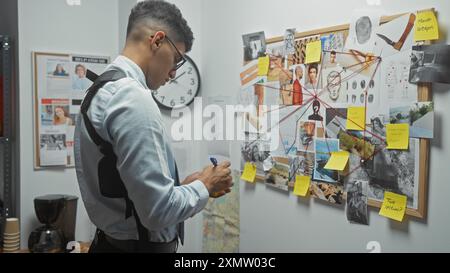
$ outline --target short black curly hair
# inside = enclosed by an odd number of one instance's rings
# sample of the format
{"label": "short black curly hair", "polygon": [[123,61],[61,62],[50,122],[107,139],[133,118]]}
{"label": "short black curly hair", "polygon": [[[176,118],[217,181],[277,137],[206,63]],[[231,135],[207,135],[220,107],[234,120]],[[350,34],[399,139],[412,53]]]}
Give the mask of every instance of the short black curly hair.
{"label": "short black curly hair", "polygon": [[145,31],[141,31],[143,27],[149,28],[155,30],[162,30],[168,33],[171,39],[177,42],[182,42],[185,44],[186,52],[189,52],[192,48],[193,41],[194,39],[192,31],[183,17],[179,9],[173,4],[160,0],[148,0],[137,3],[130,13],[127,29],[127,40],[139,40],[143,38]]}

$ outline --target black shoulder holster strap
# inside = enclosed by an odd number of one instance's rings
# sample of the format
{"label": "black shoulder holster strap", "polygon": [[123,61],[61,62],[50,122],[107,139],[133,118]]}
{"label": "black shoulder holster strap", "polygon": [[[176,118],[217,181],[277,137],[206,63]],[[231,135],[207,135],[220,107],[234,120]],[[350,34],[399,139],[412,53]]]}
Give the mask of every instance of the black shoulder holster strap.
{"label": "black shoulder holster strap", "polygon": [[117,169],[117,157],[114,153],[112,145],[108,142],[101,138],[90,121],[87,114],[89,108],[93,99],[97,93],[106,83],[116,81],[126,77],[125,73],[117,70],[110,70],[105,72],[99,76],[88,69],[86,77],[95,83],[87,90],[86,95],[81,106],[81,112],[87,132],[94,143],[98,146],[99,150],[103,155],[103,157],[98,164],[98,177],[100,193],[105,197],[110,198],[125,198],[126,206],[125,218],[127,219],[133,215],[135,218],[139,236],[139,241],[148,242],[148,231],[142,224],[139,218],[133,203],[129,197],[123,182]]}

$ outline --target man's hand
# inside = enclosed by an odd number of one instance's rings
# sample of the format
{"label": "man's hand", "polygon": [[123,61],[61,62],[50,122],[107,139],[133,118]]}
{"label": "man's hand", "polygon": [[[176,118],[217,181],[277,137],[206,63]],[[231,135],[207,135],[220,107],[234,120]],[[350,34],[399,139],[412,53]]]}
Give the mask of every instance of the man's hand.
{"label": "man's hand", "polygon": [[[217,192],[210,195],[210,197],[215,198],[219,198],[231,192],[231,188],[228,189],[221,192]],[[233,187],[233,184],[232,185]]]}
{"label": "man's hand", "polygon": [[231,163],[228,161],[224,161],[215,167],[211,165],[205,168],[201,173],[198,179],[202,181],[205,185],[211,197],[217,198],[222,196],[231,191],[231,187],[233,186],[230,167]]}
{"label": "man's hand", "polygon": [[181,184],[182,185],[186,185],[191,183],[199,179],[199,178],[201,174],[201,172],[196,172],[192,174],[188,176],[187,176]]}

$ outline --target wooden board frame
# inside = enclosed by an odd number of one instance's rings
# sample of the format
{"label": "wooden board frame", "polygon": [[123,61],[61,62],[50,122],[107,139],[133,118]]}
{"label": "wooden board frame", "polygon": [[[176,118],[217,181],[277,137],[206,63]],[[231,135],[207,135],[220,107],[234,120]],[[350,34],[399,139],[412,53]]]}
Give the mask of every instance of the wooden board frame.
{"label": "wooden board frame", "polygon": [[[39,52],[32,52],[33,70],[33,101],[34,101],[33,105],[34,125],[33,129],[34,141],[34,170],[38,170],[43,168],[40,161],[39,137],[40,128],[39,123],[39,111],[38,107],[39,103],[38,88],[38,75],[37,60],[39,56],[67,57],[71,55],[67,54],[53,53]],[[66,166],[52,166],[44,168],[74,168],[74,166],[70,167]]]}
{"label": "wooden board frame", "polygon": [[[34,164],[34,170],[53,169],[71,169],[75,168],[75,158],[74,153],[71,158],[70,155],[67,155],[67,165],[42,166],[40,155],[40,136],[41,128],[39,120],[40,120],[40,111],[39,104],[40,92],[43,92],[39,88],[40,79],[38,78],[39,74],[38,59],[41,57],[53,57],[70,58],[73,63],[72,57],[91,58],[104,60],[104,62],[92,62],[92,64],[104,65],[105,67],[110,64],[111,60],[110,56],[95,55],[89,54],[67,53],[44,52],[40,51],[31,51],[33,74],[33,111],[33,147],[34,154],[33,158]],[[76,99],[79,100],[82,98],[69,97],[65,98],[53,98],[56,99],[67,99],[72,100]]]}
{"label": "wooden board frame", "polygon": [[[426,217],[427,207],[427,191],[429,172],[430,140],[426,139],[420,139],[419,144],[419,166],[418,181],[419,185],[418,194],[418,204],[417,209],[407,208],[406,213],[407,215],[423,219]],[[343,24],[335,26],[323,28],[302,32],[296,32],[295,39],[299,39],[316,35],[322,35],[340,31],[348,31],[351,24]],[[418,100],[419,102],[432,100],[432,85],[429,83],[424,83],[422,84],[418,84]],[[383,16],[380,20],[380,24],[384,24],[404,15],[410,12],[389,16]],[[284,37],[282,36],[266,39],[266,44],[271,44],[284,41]],[[368,198],[368,205],[377,208],[381,208],[382,202]],[[265,177],[257,176],[256,181],[264,181]],[[421,10],[417,12],[430,10],[435,12],[434,8]],[[288,187],[293,188],[294,183],[290,182]]]}

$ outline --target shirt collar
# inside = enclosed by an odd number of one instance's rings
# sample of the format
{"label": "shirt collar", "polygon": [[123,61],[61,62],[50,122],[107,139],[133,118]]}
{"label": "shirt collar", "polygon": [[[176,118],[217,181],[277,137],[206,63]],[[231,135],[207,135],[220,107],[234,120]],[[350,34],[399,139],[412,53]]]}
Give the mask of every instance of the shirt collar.
{"label": "shirt collar", "polygon": [[119,55],[114,61],[111,65],[111,66],[119,68],[125,72],[129,77],[133,78],[139,82],[145,87],[148,89],[145,76],[141,68],[133,61],[127,57],[122,55]]}

